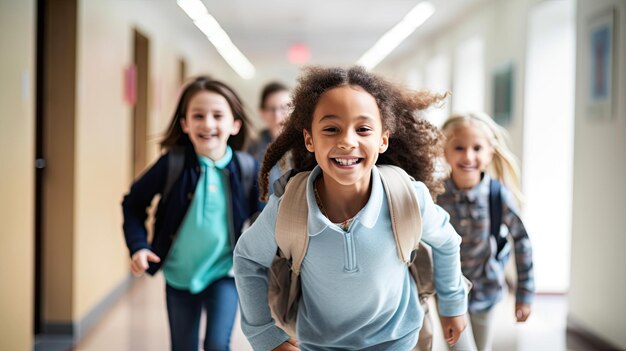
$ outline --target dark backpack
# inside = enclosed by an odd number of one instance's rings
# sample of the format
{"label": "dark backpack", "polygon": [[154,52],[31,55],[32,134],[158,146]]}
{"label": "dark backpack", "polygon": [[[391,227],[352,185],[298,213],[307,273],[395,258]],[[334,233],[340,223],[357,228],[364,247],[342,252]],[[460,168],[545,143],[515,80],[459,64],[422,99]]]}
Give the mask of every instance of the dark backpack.
{"label": "dark backpack", "polygon": [[489,204],[490,218],[490,234],[495,238],[496,246],[497,244],[496,258],[501,260],[508,258],[509,251],[503,251],[508,243],[507,237],[500,234],[500,230],[502,223],[503,210],[502,207],[502,197],[501,192],[502,184],[497,180],[492,178],[490,181]]}
{"label": "dark backpack", "polygon": [[[179,147],[174,147],[169,151],[168,166],[168,172],[165,185],[161,197],[163,200],[167,198],[174,184],[181,174],[184,166],[185,150]],[[240,167],[242,183],[244,187],[245,194],[249,194],[254,184],[255,175],[255,159],[250,155],[244,152],[235,151],[234,156]]]}

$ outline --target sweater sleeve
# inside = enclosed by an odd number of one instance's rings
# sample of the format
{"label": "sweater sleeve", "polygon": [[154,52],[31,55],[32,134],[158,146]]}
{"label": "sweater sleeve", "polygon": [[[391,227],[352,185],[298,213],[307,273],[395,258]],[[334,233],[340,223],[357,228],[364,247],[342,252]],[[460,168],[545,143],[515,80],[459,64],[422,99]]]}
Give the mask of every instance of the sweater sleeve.
{"label": "sweater sleeve", "polygon": [[132,184],[129,191],[124,197],[122,202],[123,220],[123,229],[126,243],[131,256],[137,251],[144,248],[151,249],[147,241],[147,230],[145,224],[146,219],[148,215],[147,211],[151,204],[154,197],[162,191],[167,177],[167,155],[164,155]]}
{"label": "sweater sleeve", "polygon": [[422,219],[422,240],[432,248],[434,268],[434,282],[437,293],[439,313],[443,316],[458,316],[467,313],[467,289],[462,277],[460,259],[460,248],[461,238],[449,222],[449,216],[447,212],[434,203],[426,186],[420,182],[414,182],[415,188],[419,202]]}
{"label": "sweater sleeve", "polygon": [[523,223],[519,215],[515,200],[511,194],[507,189],[503,188],[502,193],[504,206],[503,207],[503,222],[507,227],[514,243],[515,257],[517,276],[516,303],[530,304],[533,299],[535,290],[533,269],[532,250],[530,239]]}
{"label": "sweater sleeve", "polygon": [[268,270],[277,252],[277,246],[274,235],[274,231],[278,209],[278,199],[272,195],[267,205],[254,223],[247,231],[243,233],[235,248],[233,260],[236,284],[240,300],[241,318],[242,329],[254,350],[270,350],[276,347],[288,339],[289,335],[277,326],[272,318],[268,302]]}

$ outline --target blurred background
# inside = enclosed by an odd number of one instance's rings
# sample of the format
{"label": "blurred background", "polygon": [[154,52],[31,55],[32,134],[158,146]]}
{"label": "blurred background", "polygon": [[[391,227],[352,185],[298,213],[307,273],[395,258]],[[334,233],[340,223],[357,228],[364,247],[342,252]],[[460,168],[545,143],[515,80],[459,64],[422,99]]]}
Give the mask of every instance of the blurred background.
{"label": "blurred background", "polygon": [[[626,30],[626,1],[622,0],[347,0],[298,2],[286,0],[251,1],[101,0],[0,0],[0,196],[0,350],[33,350],[40,341],[63,339],[62,349],[86,340],[122,302],[144,308],[147,314],[125,319],[133,324],[166,317],[163,299],[146,308],[138,286],[155,283],[129,277],[128,253],[122,238],[120,201],[133,179],[160,155],[158,143],[171,117],[183,82],[194,75],[207,74],[228,83],[240,94],[257,129],[264,127],[257,113],[261,86],[275,79],[293,88],[301,68],[307,65],[361,65],[413,88],[452,93],[444,106],[426,112],[426,118],[439,125],[451,112],[486,111],[511,133],[511,148],[521,160],[523,190],[527,196],[523,216],[533,243],[536,282],[541,304],[547,301],[546,312],[557,306],[558,347],[547,350],[563,349],[567,331],[605,348],[626,349],[626,273],[626,234]],[[534,326],[540,331],[552,317],[537,307]],[[167,336],[167,324],[158,324],[156,333]],[[519,342],[507,349],[524,349]],[[152,310],[163,310],[151,318]]]}

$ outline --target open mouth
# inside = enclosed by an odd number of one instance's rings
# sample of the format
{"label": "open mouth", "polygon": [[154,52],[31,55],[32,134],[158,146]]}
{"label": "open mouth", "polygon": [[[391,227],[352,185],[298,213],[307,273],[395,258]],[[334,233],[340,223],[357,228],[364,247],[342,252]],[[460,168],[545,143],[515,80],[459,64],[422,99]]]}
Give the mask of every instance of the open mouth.
{"label": "open mouth", "polygon": [[475,166],[467,165],[458,165],[458,168],[461,170],[468,172],[475,171],[477,168]]}
{"label": "open mouth", "polygon": [[203,133],[198,135],[199,139],[204,140],[211,140],[209,139],[213,138],[217,137],[217,133]]}
{"label": "open mouth", "polygon": [[344,166],[351,166],[357,164],[358,164],[364,159],[362,158],[332,158],[332,159],[337,165]]}

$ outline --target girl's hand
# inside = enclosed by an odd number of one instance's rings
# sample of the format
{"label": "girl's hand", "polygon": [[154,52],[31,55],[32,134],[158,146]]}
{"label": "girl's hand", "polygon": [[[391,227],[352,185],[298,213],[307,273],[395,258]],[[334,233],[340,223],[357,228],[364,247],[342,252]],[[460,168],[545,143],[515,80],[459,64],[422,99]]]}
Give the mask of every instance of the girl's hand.
{"label": "girl's hand", "polygon": [[531,311],[530,304],[517,304],[516,302],[515,309],[515,315],[518,323],[519,322],[525,322],[529,316]]}
{"label": "girl's hand", "polygon": [[297,340],[290,338],[277,347],[272,350],[275,351],[301,351],[298,347],[299,344]]}
{"label": "girl's hand", "polygon": [[446,317],[440,316],[441,323],[443,331],[444,338],[449,345],[453,345],[457,343],[461,333],[466,328],[467,322],[464,314],[460,316]]}
{"label": "girl's hand", "polygon": [[148,249],[141,249],[133,254],[131,258],[131,272],[136,276],[141,276],[148,268],[148,262],[153,262],[157,263],[160,262],[160,258],[158,256]]}

